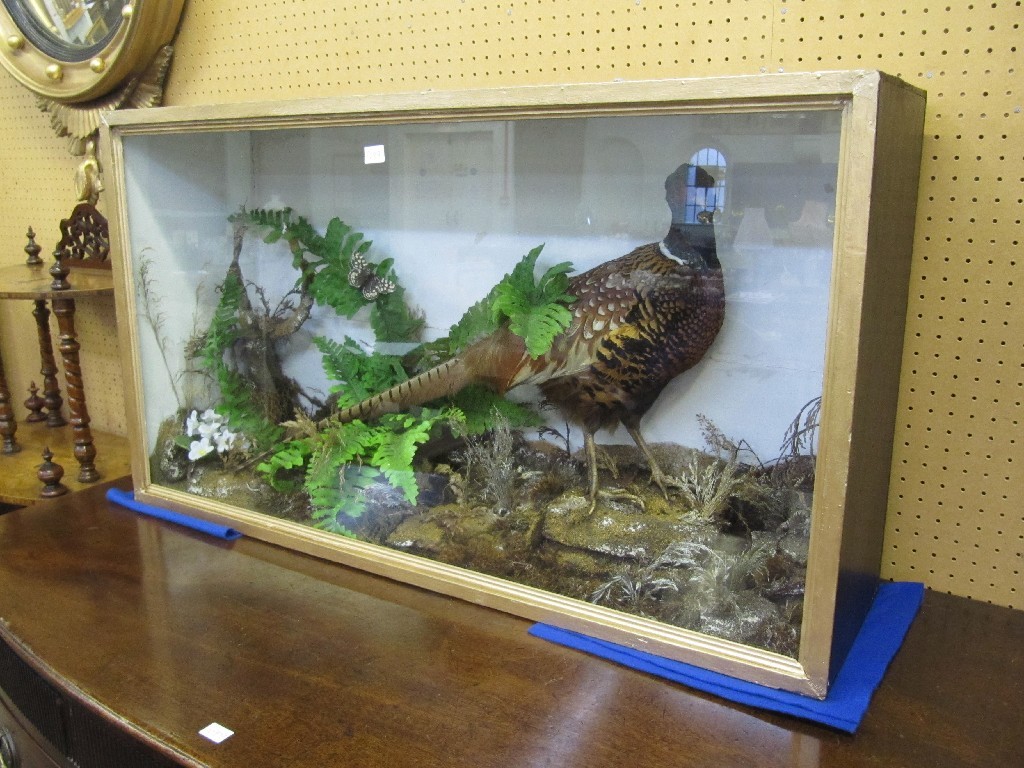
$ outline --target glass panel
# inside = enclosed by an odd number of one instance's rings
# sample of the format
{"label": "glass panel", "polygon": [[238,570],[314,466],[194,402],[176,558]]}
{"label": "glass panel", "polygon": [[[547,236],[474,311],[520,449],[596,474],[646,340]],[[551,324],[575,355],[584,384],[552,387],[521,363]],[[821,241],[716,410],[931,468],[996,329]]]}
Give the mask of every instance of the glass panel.
{"label": "glass panel", "polygon": [[[130,243],[135,271],[147,446],[154,483],[795,657],[798,651],[826,338],[841,113],[837,111],[642,116],[396,125],[124,137]],[[411,378],[385,399],[392,415],[353,405]],[[594,450],[586,451],[588,427],[596,435]]]}
{"label": "glass panel", "polygon": [[23,32],[42,50],[58,59],[74,61],[83,60],[91,53],[99,50],[110,41],[122,22],[123,0],[4,0],[5,4]]}

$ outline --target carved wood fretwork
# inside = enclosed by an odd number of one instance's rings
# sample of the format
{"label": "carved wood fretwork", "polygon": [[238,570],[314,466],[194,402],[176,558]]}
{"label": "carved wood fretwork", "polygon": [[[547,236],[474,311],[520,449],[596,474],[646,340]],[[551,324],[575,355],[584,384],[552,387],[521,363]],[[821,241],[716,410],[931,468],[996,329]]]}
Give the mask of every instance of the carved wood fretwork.
{"label": "carved wood fretwork", "polygon": [[55,257],[68,268],[85,267],[105,269],[111,269],[109,258],[110,247],[108,221],[90,202],[80,202],[73,210],[70,216],[60,222],[61,238],[57,245]]}

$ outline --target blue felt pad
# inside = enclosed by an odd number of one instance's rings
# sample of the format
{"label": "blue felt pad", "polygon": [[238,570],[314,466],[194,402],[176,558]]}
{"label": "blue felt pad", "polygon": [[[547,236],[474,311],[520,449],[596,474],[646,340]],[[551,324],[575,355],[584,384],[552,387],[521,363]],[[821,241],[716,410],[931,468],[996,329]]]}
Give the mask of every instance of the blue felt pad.
{"label": "blue felt pad", "polygon": [[855,732],[863,719],[873,694],[901,644],[923,600],[924,587],[921,583],[883,583],[843,665],[823,701],[747,682],[722,674],[544,624],[536,624],[529,630],[532,635],[573,648],[743,704],[824,724],[849,733]]}
{"label": "blue felt pad", "polygon": [[190,528],[203,533],[226,540],[233,540],[241,537],[242,533],[235,529],[190,516],[140,502],[135,499],[134,492],[110,488],[106,494],[108,500],[136,512]]}

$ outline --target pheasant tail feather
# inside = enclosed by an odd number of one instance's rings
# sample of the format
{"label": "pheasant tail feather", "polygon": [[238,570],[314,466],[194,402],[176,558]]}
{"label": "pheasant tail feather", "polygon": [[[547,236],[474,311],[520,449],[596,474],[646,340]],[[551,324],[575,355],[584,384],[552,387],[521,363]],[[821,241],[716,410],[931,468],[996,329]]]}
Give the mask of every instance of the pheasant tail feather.
{"label": "pheasant tail feather", "polygon": [[461,357],[456,357],[340,412],[337,417],[344,423],[357,419],[367,421],[372,420],[384,414],[398,412],[440,398],[453,395],[473,382],[473,378]]}

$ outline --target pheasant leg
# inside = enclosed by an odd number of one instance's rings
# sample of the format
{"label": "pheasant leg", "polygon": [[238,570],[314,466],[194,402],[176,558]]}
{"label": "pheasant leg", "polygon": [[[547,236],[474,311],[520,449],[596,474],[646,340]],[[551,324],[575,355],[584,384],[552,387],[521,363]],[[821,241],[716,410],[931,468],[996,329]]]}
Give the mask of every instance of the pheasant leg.
{"label": "pheasant leg", "polygon": [[593,514],[597,504],[598,490],[598,473],[596,447],[593,432],[584,427],[584,444],[587,457],[587,461],[589,474],[589,498],[591,503],[588,514]]}
{"label": "pheasant leg", "polygon": [[642,510],[647,508],[642,498],[628,492],[623,489],[614,488],[602,490],[598,488],[598,450],[592,432],[584,430],[584,436],[589,475],[589,498],[591,503],[587,515],[592,515],[596,508],[599,498],[614,502],[628,503]]}
{"label": "pheasant leg", "polygon": [[666,487],[666,478],[657,463],[649,447],[641,433],[638,424],[632,425],[624,425],[637,446],[647,459],[652,479],[659,488],[667,501],[668,493]]}

